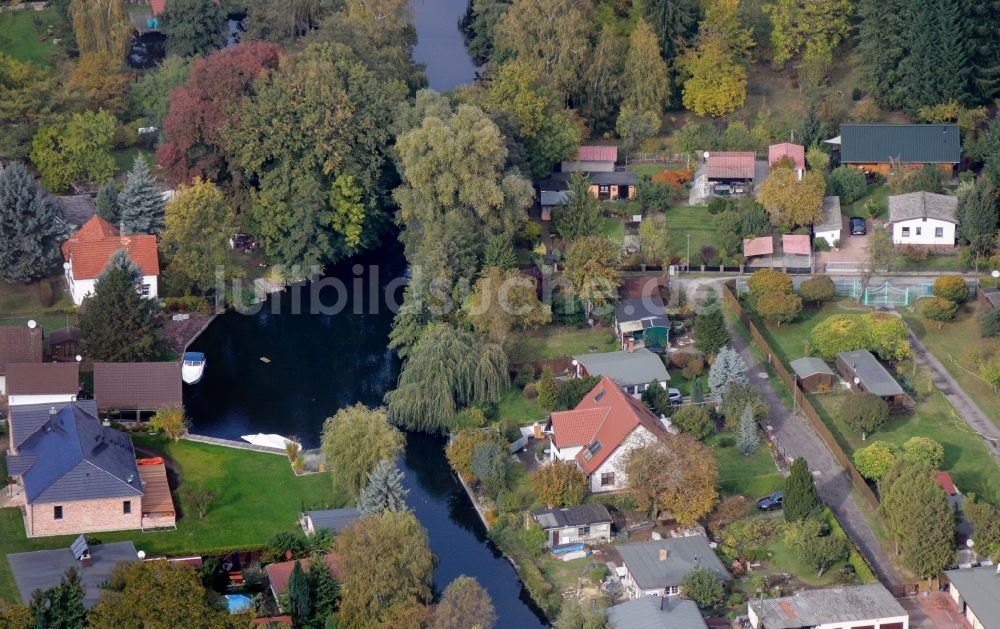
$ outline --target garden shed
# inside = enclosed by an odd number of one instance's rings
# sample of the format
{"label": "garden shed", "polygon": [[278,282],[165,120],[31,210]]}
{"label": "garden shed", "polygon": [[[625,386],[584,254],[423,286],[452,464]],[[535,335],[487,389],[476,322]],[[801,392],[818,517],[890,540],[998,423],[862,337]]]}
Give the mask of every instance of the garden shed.
{"label": "garden shed", "polygon": [[791,361],[790,366],[804,391],[811,393],[828,390],[832,387],[833,383],[834,372],[825,361],[816,357],[804,357]]}
{"label": "garden shed", "polygon": [[845,381],[849,383],[852,389],[870,392],[895,405],[906,405],[909,398],[898,383],[872,353],[866,349],[838,353],[836,360],[837,370]]}

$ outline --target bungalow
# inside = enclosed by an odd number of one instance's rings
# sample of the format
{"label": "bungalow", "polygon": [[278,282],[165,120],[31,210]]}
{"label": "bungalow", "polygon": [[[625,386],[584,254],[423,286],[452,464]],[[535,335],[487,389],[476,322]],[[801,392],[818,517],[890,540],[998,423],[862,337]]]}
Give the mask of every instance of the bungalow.
{"label": "bungalow", "polygon": [[961,160],[960,130],[957,124],[841,124],[839,136],[829,142],[840,146],[840,163],[859,169],[866,173],[877,173],[883,176],[889,176],[893,161],[912,168],[920,168],[928,164],[936,165],[945,175],[950,176]]}
{"label": "bungalow", "polygon": [[780,144],[770,145],[768,149],[768,164],[772,166],[776,163],[786,158],[791,161],[793,169],[800,180],[806,168],[805,159],[805,150],[804,146],[792,143],[778,143]]}
{"label": "bungalow", "polygon": [[300,516],[300,524],[305,534],[310,535],[316,534],[320,530],[327,530],[333,533],[338,534],[362,517],[360,511],[356,508],[343,508],[337,509],[303,512]]}
{"label": "bungalow", "polygon": [[669,343],[669,324],[662,299],[657,294],[631,299],[623,300],[616,305],[614,323],[616,335],[623,350],[631,350],[646,348],[656,351],[664,351]]}
{"label": "bungalow", "polygon": [[617,146],[580,146],[574,159],[561,162],[561,172],[567,173],[580,171],[589,173],[604,172],[614,172],[617,159]]}
{"label": "bungalow", "polygon": [[730,183],[750,183],[754,180],[755,168],[755,153],[751,151],[745,152],[710,152],[705,154],[707,165],[706,172],[709,182]]}
{"label": "bungalow", "polygon": [[813,234],[815,239],[824,239],[830,247],[835,247],[841,239],[841,232],[843,225],[840,200],[840,196],[827,196],[823,198],[823,218],[821,222],[813,226]]}
{"label": "bungalow", "polygon": [[694,569],[700,567],[710,570],[722,580],[728,581],[730,576],[710,546],[707,538],[702,535],[614,545],[622,560],[624,569],[622,581],[630,598],[637,599],[648,595],[672,597],[679,595],[684,578]]}
{"label": "bungalow", "polygon": [[131,440],[127,434],[102,425],[98,419],[76,404],[70,404],[56,412],[51,412],[48,420],[18,446],[17,454],[7,454],[8,473],[24,487],[26,535],[31,537],[141,528],[141,503],[144,491]]}
{"label": "bungalow", "polygon": [[540,201],[541,221],[550,221],[552,218],[552,212],[554,208],[567,202],[569,197],[567,190],[560,190],[556,191],[541,191],[539,197]]}
{"label": "bungalow", "polygon": [[94,363],[93,369],[94,395],[98,410],[103,414],[135,414],[135,421],[140,421],[144,414],[149,415],[165,407],[181,406],[183,402],[181,370],[181,364],[177,362],[149,362],[145,363]]}
{"label": "bungalow", "polygon": [[666,437],[667,431],[661,422],[641,403],[625,393],[606,375],[583,399],[573,410],[551,413],[545,429],[551,438],[550,459],[576,462],[588,479],[589,490],[593,493],[616,491],[627,487],[627,478],[621,469],[624,458],[631,449]]}
{"label": "bungalow", "polygon": [[804,391],[811,393],[830,389],[833,384],[834,372],[824,360],[814,357],[804,357],[791,361],[789,364],[798,382]]}
{"label": "bungalow", "polygon": [[546,548],[572,543],[608,543],[611,539],[611,529],[612,519],[606,507],[600,504],[588,504],[554,509],[545,509],[531,512],[531,516],[546,532]]}
{"label": "bungalow", "polygon": [[[629,171],[613,171],[607,172],[599,171],[586,173],[589,182],[588,193],[593,197],[603,201],[609,201],[634,198],[636,195],[638,180],[636,173]],[[549,178],[538,183],[539,190],[542,207],[554,207],[559,199],[565,199],[565,194],[568,189],[568,183],[572,173],[553,173]]]}
{"label": "bungalow", "polygon": [[118,251],[124,249],[132,260],[141,269],[142,277],[137,290],[143,297],[156,298],[158,294],[158,283],[159,265],[156,236],[147,234],[123,236],[118,229],[96,214],[62,245],[65,275],[74,303],[78,305],[94,291],[94,285],[113,255]]}
{"label": "bungalow", "polygon": [[14,363],[6,366],[6,391],[9,407],[22,405],[47,404],[75,401],[80,391],[79,364],[74,363]]}
{"label": "bungalow", "polygon": [[611,629],[707,629],[707,625],[694,601],[673,597],[644,596],[607,608],[605,612]]}
{"label": "bungalow", "polygon": [[909,398],[897,382],[869,350],[855,350],[837,354],[836,361],[837,369],[844,381],[850,384],[850,388],[870,392],[882,398],[891,404],[905,404]]}
{"label": "bungalow", "polygon": [[949,592],[959,611],[965,618],[973,629],[1000,629],[1000,569],[996,566],[971,567],[945,571],[949,584]]}
{"label": "bungalow", "polygon": [[8,554],[6,558],[24,605],[31,605],[33,593],[39,590],[46,590],[58,585],[69,568],[75,568],[84,587],[83,605],[88,610],[98,603],[116,565],[123,562],[132,563],[140,559],[132,541],[89,545],[82,535],[71,546],[57,549]]}
{"label": "bungalow", "polygon": [[578,355],[573,357],[573,364],[576,368],[576,377],[591,376],[608,376],[628,394],[638,398],[647,389],[650,382],[658,382],[665,390],[670,377],[662,359],[656,354],[644,347],[633,351],[621,351]]}
{"label": "bungalow", "polygon": [[873,584],[801,591],[791,596],[767,599],[753,599],[748,602],[748,615],[751,626],[756,629],[909,629],[909,614],[883,585]]}
{"label": "bungalow", "polygon": [[950,249],[954,247],[957,222],[956,213],[958,198],[954,196],[923,192],[916,192],[888,197],[888,213],[893,245],[906,245],[936,246]]}
{"label": "bungalow", "polygon": [[6,374],[8,365],[16,363],[42,363],[44,356],[44,336],[42,328],[32,320],[26,325],[10,326],[6,325],[0,326],[0,395],[6,395]]}

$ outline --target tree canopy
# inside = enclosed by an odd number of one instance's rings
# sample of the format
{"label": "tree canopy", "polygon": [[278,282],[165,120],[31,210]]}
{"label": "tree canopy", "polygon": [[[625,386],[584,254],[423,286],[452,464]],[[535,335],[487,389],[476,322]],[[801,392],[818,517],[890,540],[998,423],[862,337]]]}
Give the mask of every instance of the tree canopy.
{"label": "tree canopy", "polygon": [[72,182],[83,181],[104,182],[115,173],[115,164],[110,152],[115,132],[116,120],[108,111],[87,111],[75,114],[63,122],[57,122],[39,127],[32,141],[31,160],[41,174],[44,185],[54,192],[65,192]]}
{"label": "tree canopy", "polygon": [[59,258],[59,240],[65,235],[57,220],[58,212],[54,199],[34,180],[21,163],[13,163],[0,170],[0,277],[7,281],[26,281],[43,277],[54,268]]}
{"label": "tree canopy", "polygon": [[226,43],[228,34],[226,30],[226,15],[221,5],[213,0],[169,0],[162,16],[163,26],[168,52],[183,57],[188,57],[205,54],[220,48]]}
{"label": "tree canopy", "polygon": [[389,423],[384,409],[371,409],[359,403],[342,409],[324,422],[322,440],[322,451],[335,484],[357,499],[368,482],[369,476],[383,460],[393,460],[403,452],[405,442],[403,434]]}
{"label": "tree canopy", "polygon": [[228,278],[237,273],[232,260],[228,239],[231,235],[235,214],[222,193],[214,184],[196,178],[190,186],[181,185],[165,208],[165,228],[161,245],[169,262],[169,271],[185,278],[204,292],[216,287],[217,273],[222,272],[221,278]]}
{"label": "tree canopy", "polygon": [[686,435],[671,435],[666,443],[657,442],[631,449],[624,459],[623,468],[629,480],[629,492],[639,507],[656,519],[661,512],[665,512],[682,524],[693,524],[712,510],[718,498],[717,482],[718,478],[718,467],[707,446]]}

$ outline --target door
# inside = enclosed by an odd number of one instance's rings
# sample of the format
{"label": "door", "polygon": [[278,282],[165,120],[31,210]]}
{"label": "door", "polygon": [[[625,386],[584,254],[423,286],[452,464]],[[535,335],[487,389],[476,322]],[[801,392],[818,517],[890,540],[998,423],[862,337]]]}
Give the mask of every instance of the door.
{"label": "door", "polygon": [[554,530],[552,533],[552,546],[554,547],[559,545],[559,534],[558,530]]}

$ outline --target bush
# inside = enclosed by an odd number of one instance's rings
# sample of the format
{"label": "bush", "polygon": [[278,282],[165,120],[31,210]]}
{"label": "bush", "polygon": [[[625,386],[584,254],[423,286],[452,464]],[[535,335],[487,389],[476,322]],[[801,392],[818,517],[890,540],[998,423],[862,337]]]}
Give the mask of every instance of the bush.
{"label": "bush", "polygon": [[[804,301],[817,304],[831,299],[835,295],[836,289],[835,283],[829,276],[823,275],[817,275],[802,283],[799,289],[799,293]],[[826,242],[824,238],[816,240]]]}
{"label": "bush", "polygon": [[938,328],[940,329],[944,322],[954,320],[958,312],[958,304],[951,300],[940,297],[931,297],[921,301],[921,313],[926,318],[938,322]]}
{"label": "bush", "polygon": [[765,294],[791,294],[793,286],[791,276],[783,272],[770,269],[763,269],[752,274],[748,282],[749,291],[751,296],[757,298]]}
{"label": "bush", "polygon": [[728,201],[720,197],[713,197],[708,204],[708,212],[713,215],[721,213],[727,210],[729,205]]}
{"label": "bush", "polygon": [[497,442],[499,436],[491,430],[475,429],[465,429],[458,432],[446,448],[446,456],[450,464],[466,479],[472,478],[472,457],[478,445],[487,442]]}
{"label": "bush", "polygon": [[862,90],[858,87],[854,87],[851,93],[851,97],[853,101],[860,101],[863,95]]}
{"label": "bush", "polygon": [[968,300],[970,292],[964,279],[958,276],[941,276],[935,280],[932,290],[932,295],[960,304]]}
{"label": "bush", "polygon": [[823,252],[830,251],[831,248],[829,243],[826,238],[818,237],[813,240],[813,250],[816,252]]}
{"label": "bush", "polygon": [[476,407],[469,407],[459,412],[452,421],[450,427],[452,431],[457,431],[468,428],[480,428],[486,425],[486,417],[483,411]]}
{"label": "bush", "polygon": [[688,360],[682,369],[682,374],[688,381],[693,380],[703,374],[705,369],[705,360],[700,356],[696,356],[689,360]]}
{"label": "bush", "polygon": [[[748,384],[740,384],[728,387],[724,394],[720,409],[725,419],[725,428],[730,431],[738,429],[744,408],[750,407],[754,422],[760,425],[767,425],[769,407],[758,389]],[[721,438],[718,445],[722,446]]]}
{"label": "bush", "polygon": [[933,469],[937,470],[941,469],[944,453],[944,449],[942,445],[934,440],[926,437],[915,436],[906,441],[903,445],[903,457],[909,460],[925,464]]}
{"label": "bush", "polygon": [[690,571],[684,578],[681,585],[681,592],[684,597],[694,601],[701,608],[709,607],[722,600],[725,589],[724,584],[713,571],[702,566],[698,566]]}
{"label": "bush", "polygon": [[869,435],[875,432],[884,424],[889,414],[889,407],[886,401],[871,392],[861,392],[850,396],[843,402],[838,412],[838,417],[849,427],[856,432]]}
{"label": "bush", "polygon": [[532,400],[538,398],[538,393],[536,385],[533,383],[529,383],[524,386],[522,393],[525,399]]}
{"label": "bush", "polygon": [[531,473],[530,478],[531,486],[537,497],[544,505],[555,507],[569,506],[581,504],[587,495],[588,487],[586,478],[574,462],[567,462],[555,461],[540,468]]}
{"label": "bush", "polygon": [[827,180],[827,196],[839,196],[842,204],[851,204],[867,194],[867,186],[865,175],[860,171],[847,165],[842,165],[832,171]]}
{"label": "bush", "polygon": [[551,367],[544,366],[541,377],[536,384],[538,396],[538,400],[542,407],[548,410],[556,410],[559,403],[559,386],[555,379],[554,373]]}
{"label": "bush", "polygon": [[793,294],[777,294],[771,293],[760,295],[755,302],[755,310],[766,319],[775,321],[779,324],[793,322],[802,308],[802,298]]}
{"label": "bush", "polygon": [[698,440],[702,440],[711,435],[714,429],[714,423],[711,418],[708,410],[704,404],[695,405],[693,404],[688,404],[679,407],[674,413],[671,419],[672,423],[684,432]]}
{"label": "bush", "polygon": [[981,314],[979,317],[980,334],[984,337],[994,337],[1000,335],[1000,310],[991,310]]}
{"label": "bush", "polygon": [[589,570],[588,575],[590,582],[594,585],[599,585],[608,574],[608,568],[603,565],[596,565]]}
{"label": "bush", "polygon": [[594,376],[586,376],[588,377],[575,378],[565,381],[558,386],[557,405],[557,409],[570,409],[575,408],[586,395],[591,390],[595,387],[601,378]]}
{"label": "bush", "polygon": [[845,314],[832,315],[814,327],[810,337],[814,346],[823,358],[832,361],[841,352],[863,349],[868,349],[885,361],[898,361],[910,357],[911,353],[907,329],[900,317],[887,313],[866,313],[861,315]]}

